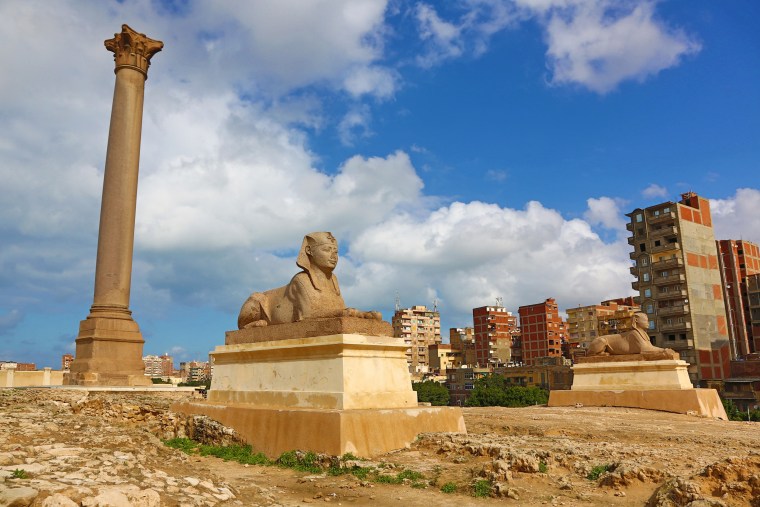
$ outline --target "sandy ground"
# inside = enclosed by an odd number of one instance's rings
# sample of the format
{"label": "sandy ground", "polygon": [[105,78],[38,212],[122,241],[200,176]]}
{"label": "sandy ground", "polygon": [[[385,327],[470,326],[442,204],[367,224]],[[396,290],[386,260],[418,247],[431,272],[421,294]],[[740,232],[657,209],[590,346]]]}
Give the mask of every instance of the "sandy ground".
{"label": "sandy ground", "polygon": [[[623,408],[464,408],[468,435],[424,434],[408,449],[393,452],[363,463],[391,475],[406,469],[421,473],[424,478],[402,484],[384,484],[347,475],[310,474],[271,466],[247,466],[211,457],[189,456],[160,443],[179,419],[168,411],[170,401],[161,397],[93,394],[86,398],[80,393],[51,390],[0,391],[0,459],[9,458],[0,465],[0,489],[30,487],[40,492],[28,505],[43,505],[45,499],[56,492],[68,495],[77,505],[86,504],[107,481],[155,490],[163,505],[312,505],[326,502],[340,505],[375,506],[488,505],[492,504],[592,506],[625,505],[760,506],[760,423],[726,422],[690,416]],[[491,496],[484,498],[473,497],[474,482],[490,480]],[[104,477],[103,467],[126,452],[135,462],[112,467]],[[33,471],[28,479],[9,478],[11,471],[28,466]],[[586,478],[594,467],[605,466],[609,470],[594,481]],[[455,493],[443,493],[440,488],[449,482],[457,486]],[[66,449],[80,449],[77,455],[60,460]],[[194,490],[185,482],[188,477],[202,481]],[[230,491],[233,498],[208,493]],[[214,487],[198,492],[205,481]],[[98,472],[100,483],[88,476]]]}

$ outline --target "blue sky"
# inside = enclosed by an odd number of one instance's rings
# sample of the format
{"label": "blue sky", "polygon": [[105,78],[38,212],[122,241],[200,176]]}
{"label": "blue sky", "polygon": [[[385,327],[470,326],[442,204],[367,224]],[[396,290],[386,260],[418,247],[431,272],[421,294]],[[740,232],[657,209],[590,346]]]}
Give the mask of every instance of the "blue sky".
{"label": "blue sky", "polygon": [[238,309],[249,293],[285,284],[296,271],[295,250],[306,232],[329,229],[340,239],[342,256],[337,272],[348,305],[382,311],[389,320],[397,293],[403,306],[438,302],[444,328],[471,325],[471,309],[503,299],[508,310],[555,296],[561,309],[632,294],[624,213],[696,191],[712,200],[716,237],[760,241],[760,33],[756,28],[760,5],[753,1],[470,0],[456,3],[370,0],[293,2],[7,1],[0,3],[0,265],[0,358],[58,367],[60,354],[72,350],[80,319],[86,318],[92,298],[100,196],[114,77],[112,56],[102,45],[124,23],[166,44],[153,59],[146,88],[131,309],[146,338],[145,353],[171,353],[178,360],[203,359],[235,326]]}

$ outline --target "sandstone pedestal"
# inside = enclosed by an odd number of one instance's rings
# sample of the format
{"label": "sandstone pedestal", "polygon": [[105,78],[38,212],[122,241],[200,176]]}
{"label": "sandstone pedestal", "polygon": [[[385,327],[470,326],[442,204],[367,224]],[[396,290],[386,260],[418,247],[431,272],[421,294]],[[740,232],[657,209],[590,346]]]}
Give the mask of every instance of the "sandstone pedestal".
{"label": "sandstone pedestal", "polygon": [[629,355],[608,356],[580,358],[579,363],[573,366],[573,384],[570,391],[551,391],[548,406],[611,406],[649,409],[680,413],[688,413],[727,420],[727,416],[717,393],[714,389],[695,389],[689,380],[686,362],[680,359],[646,360],[641,354]]}
{"label": "sandstone pedestal", "polygon": [[[207,401],[174,404],[173,410],[188,414],[204,414],[234,429],[257,450],[274,457],[288,450],[298,449],[340,455],[350,452],[358,456],[370,457],[408,446],[421,432],[466,432],[461,410],[453,407],[418,407],[416,394],[412,389],[405,356],[406,347],[402,339],[352,332],[361,329],[390,335],[390,326],[385,322],[345,317],[332,319],[320,319],[227,333],[226,344],[213,350],[214,374]],[[314,336],[327,330],[335,334]],[[295,337],[294,333],[303,333],[308,336]]]}
{"label": "sandstone pedestal", "polygon": [[71,364],[69,373],[64,374],[64,385],[95,386],[152,386],[152,380],[144,375],[145,366],[142,360],[142,354],[144,341],[137,323],[127,314],[122,318],[111,316],[102,316],[92,315],[80,322],[79,334],[76,340],[76,360]]}

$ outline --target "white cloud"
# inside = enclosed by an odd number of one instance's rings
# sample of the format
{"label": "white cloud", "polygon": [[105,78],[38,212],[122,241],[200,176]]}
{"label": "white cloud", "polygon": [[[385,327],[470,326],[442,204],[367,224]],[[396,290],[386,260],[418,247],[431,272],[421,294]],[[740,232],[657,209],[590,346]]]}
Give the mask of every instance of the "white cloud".
{"label": "white cloud", "polygon": [[625,233],[625,225],[626,221],[623,216],[620,207],[622,203],[619,199],[615,199],[607,197],[601,197],[599,198],[591,198],[587,199],[588,209],[584,214],[584,218],[592,225],[600,225],[608,229],[613,229]]}
{"label": "white cloud", "polygon": [[733,197],[722,199],[710,199],[710,205],[716,239],[743,239],[760,244],[760,189],[750,188],[739,188]]}
{"label": "white cloud", "polygon": [[666,198],[668,194],[667,190],[665,187],[652,183],[641,192],[642,196],[648,199],[661,198]]}
{"label": "white cloud", "polygon": [[699,42],[681,30],[669,27],[656,18],[654,11],[656,3],[652,1],[630,2],[565,0],[561,1],[517,1],[538,13],[546,31],[547,55],[551,72],[551,82],[555,84],[578,84],[598,93],[606,93],[616,88],[621,82],[629,80],[641,81],[665,69],[679,65],[683,57],[700,52],[701,46]]}
{"label": "white cloud", "polygon": [[460,35],[461,29],[455,25],[441,19],[432,7],[424,3],[418,3],[415,12],[419,27],[419,35],[422,40],[429,42],[429,49],[426,54],[418,56],[417,62],[424,67],[429,67],[445,59],[457,57],[461,55],[463,51]]}
{"label": "white cloud", "polygon": [[352,146],[357,138],[362,138],[369,137],[371,133],[370,125],[371,121],[371,113],[369,108],[365,105],[355,106],[344,115],[338,126],[338,132],[341,143],[346,146]]}
{"label": "white cloud", "polygon": [[[516,312],[519,306],[555,297],[561,305],[591,304],[609,298],[631,294],[627,243],[623,239],[608,245],[582,220],[565,220],[559,213],[533,201],[521,211],[478,202],[466,203],[456,202],[426,215],[398,215],[362,233],[350,246],[350,266],[346,267],[345,291],[347,300],[360,302],[366,306],[388,305],[390,301],[380,300],[398,291],[409,301],[428,301],[430,292],[437,294],[450,319],[463,325],[470,321],[472,308],[493,302],[496,296],[504,297],[505,306]],[[355,264],[361,264],[361,270],[356,269]]]}
{"label": "white cloud", "polygon": [[369,67],[363,66],[351,70],[344,81],[344,87],[352,96],[357,97],[367,94],[373,94],[379,98],[386,98],[391,97],[396,89],[399,78],[397,73],[389,69],[377,67]]}

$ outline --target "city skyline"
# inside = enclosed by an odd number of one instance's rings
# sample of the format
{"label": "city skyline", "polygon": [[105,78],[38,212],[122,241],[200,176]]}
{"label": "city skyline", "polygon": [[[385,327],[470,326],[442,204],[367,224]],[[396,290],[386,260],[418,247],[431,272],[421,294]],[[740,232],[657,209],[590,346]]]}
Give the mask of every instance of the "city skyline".
{"label": "city skyline", "polygon": [[124,23],[166,44],[153,60],[146,89],[131,308],[146,340],[143,355],[168,353],[180,360],[204,358],[234,326],[238,309],[250,292],[284,285],[296,272],[295,253],[305,232],[331,230],[342,246],[337,273],[347,305],[381,311],[390,322],[397,292],[404,307],[438,304],[443,329],[472,325],[471,308],[494,304],[498,296],[510,311],[554,297],[561,309],[632,295],[625,213],[694,192],[711,200],[716,239],[743,239],[760,244],[760,96],[760,36],[751,25],[760,10],[753,2],[538,2],[520,0],[450,4],[392,1],[309,4],[268,3],[212,5],[200,2],[59,2],[54,5],[11,1],[0,4],[0,61],[7,72],[0,81],[0,179],[0,359],[36,362],[40,367],[58,365],[62,353],[71,352],[79,324],[91,305],[102,178],[113,84],[112,56],[102,45]]}

